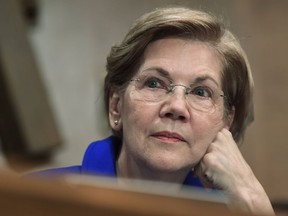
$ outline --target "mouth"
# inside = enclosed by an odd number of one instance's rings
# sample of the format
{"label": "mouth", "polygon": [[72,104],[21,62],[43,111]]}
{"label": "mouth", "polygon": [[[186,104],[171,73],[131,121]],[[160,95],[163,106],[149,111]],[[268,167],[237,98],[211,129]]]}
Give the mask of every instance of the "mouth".
{"label": "mouth", "polygon": [[180,134],[172,132],[166,131],[162,131],[152,134],[152,138],[153,137],[162,141],[165,142],[177,143],[178,142],[186,142],[186,141]]}

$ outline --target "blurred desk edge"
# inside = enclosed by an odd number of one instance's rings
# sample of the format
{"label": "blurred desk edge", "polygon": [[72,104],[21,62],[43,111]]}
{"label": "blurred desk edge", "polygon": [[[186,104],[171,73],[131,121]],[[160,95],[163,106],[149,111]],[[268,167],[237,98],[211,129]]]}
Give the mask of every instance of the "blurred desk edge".
{"label": "blurred desk edge", "polygon": [[15,177],[2,172],[0,172],[0,203],[1,215],[25,216],[26,215],[32,216],[36,215],[47,216],[53,215],[70,216],[83,215],[87,216],[98,215],[115,215],[120,216],[124,215],[131,216],[143,215],[160,216],[171,216],[175,215],[180,216],[198,216],[205,215],[222,216],[229,215],[233,216],[248,215],[229,211],[223,202],[215,202],[206,200],[175,195],[158,192],[153,193],[135,189],[129,190],[122,187],[117,187],[108,181],[104,185],[105,179],[100,180],[96,178],[94,182],[92,177],[73,178],[52,180],[50,179],[32,179]]}

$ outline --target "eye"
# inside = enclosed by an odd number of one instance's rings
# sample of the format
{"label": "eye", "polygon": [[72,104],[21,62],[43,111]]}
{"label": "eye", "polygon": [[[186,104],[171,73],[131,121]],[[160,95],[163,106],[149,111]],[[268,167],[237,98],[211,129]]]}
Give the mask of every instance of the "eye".
{"label": "eye", "polygon": [[212,96],[212,91],[208,88],[203,86],[200,86],[193,88],[190,93],[200,97],[209,98],[213,97]]}
{"label": "eye", "polygon": [[158,81],[155,79],[150,79],[145,82],[145,86],[149,87],[150,88],[157,88],[159,85]]}
{"label": "eye", "polygon": [[143,87],[145,88],[146,87],[153,89],[156,88],[166,88],[165,82],[162,80],[158,78],[152,77],[148,78],[144,81]]}

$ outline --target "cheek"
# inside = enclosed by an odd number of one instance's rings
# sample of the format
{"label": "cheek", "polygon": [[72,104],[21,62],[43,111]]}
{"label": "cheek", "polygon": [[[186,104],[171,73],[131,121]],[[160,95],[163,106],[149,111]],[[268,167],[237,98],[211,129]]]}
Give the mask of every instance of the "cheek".
{"label": "cheek", "polygon": [[217,134],[223,127],[223,120],[222,115],[213,115],[195,114],[194,112],[194,117],[191,123],[192,132],[190,141],[191,143],[190,156],[193,165],[197,164],[201,159],[207,151],[208,148],[215,138]]}
{"label": "cheek", "polygon": [[148,106],[144,101],[136,100],[128,96],[132,95],[125,95],[126,97],[124,98],[121,115],[122,113],[123,133],[123,143],[126,147],[126,151],[127,151],[129,155],[137,158],[141,158],[146,151],[147,147],[145,144],[146,139],[149,134],[149,129],[150,131],[151,126],[155,119],[155,115],[156,111],[154,106]]}
{"label": "cheek", "polygon": [[194,141],[201,141],[203,148],[205,148],[212,142],[219,131],[224,127],[223,114],[223,113],[215,113],[210,115],[206,114],[194,114],[194,120],[192,124],[192,129],[194,128],[196,139],[198,139]]}
{"label": "cheek", "polygon": [[142,133],[149,124],[149,121],[151,124],[151,117],[154,113],[151,113],[151,107],[147,105],[144,101],[139,100],[134,96],[133,91],[129,93],[126,92],[124,96],[122,107],[122,113],[121,113],[123,124],[123,132],[127,131],[127,133],[133,133],[137,134]]}

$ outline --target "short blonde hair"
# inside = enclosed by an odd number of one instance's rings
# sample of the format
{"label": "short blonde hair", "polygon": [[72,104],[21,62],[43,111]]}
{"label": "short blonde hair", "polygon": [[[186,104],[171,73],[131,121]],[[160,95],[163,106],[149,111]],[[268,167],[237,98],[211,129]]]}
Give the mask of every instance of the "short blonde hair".
{"label": "short blonde hair", "polygon": [[157,9],[140,17],[133,25],[124,39],[119,45],[113,46],[110,53],[107,58],[107,74],[105,79],[104,92],[106,110],[108,113],[109,105],[109,97],[111,92],[125,90],[129,81],[137,71],[140,66],[146,47],[152,42],[156,40],[173,36],[176,37],[204,42],[212,46],[217,52],[223,64],[222,79],[222,87],[226,99],[225,106],[227,114],[234,106],[235,114],[230,130],[236,142],[240,141],[244,134],[247,127],[253,120],[253,91],[254,85],[250,67],[245,53],[241,47],[239,42],[217,17],[201,11],[180,7],[174,7],[172,8],[163,8]]}

